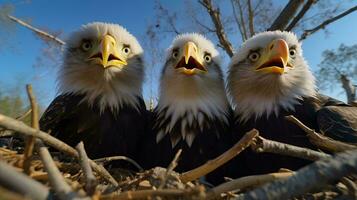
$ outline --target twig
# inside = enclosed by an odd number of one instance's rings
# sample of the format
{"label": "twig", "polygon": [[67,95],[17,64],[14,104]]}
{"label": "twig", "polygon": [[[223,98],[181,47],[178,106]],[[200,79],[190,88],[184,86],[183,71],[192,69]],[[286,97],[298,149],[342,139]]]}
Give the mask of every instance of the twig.
{"label": "twig", "polygon": [[317,2],[319,0],[308,0],[299,12],[290,23],[286,29],[285,30],[287,31],[291,31],[296,25],[302,17],[303,17],[313,4]]}
{"label": "twig", "polygon": [[169,165],[163,178],[162,179],[162,180],[158,188],[158,189],[162,189],[165,185],[168,177],[177,166],[178,164],[178,160],[182,152],[182,149],[179,149],[175,155],[174,158]]}
{"label": "twig", "polygon": [[284,30],[286,26],[289,22],[294,16],[298,9],[304,1],[302,0],[290,0],[289,2],[281,12],[277,18],[275,20],[271,26],[268,30],[272,31],[275,30]]}
{"label": "twig", "polygon": [[103,195],[99,198],[102,200],[114,200],[112,199],[118,200],[139,199],[150,199],[153,197],[158,196],[163,197],[167,197],[168,199],[176,197],[188,197],[192,198],[193,196],[194,195],[201,196],[203,199],[205,195],[203,194],[204,188],[203,186],[199,186],[197,187],[192,189],[184,190],[174,189],[146,190],[128,191],[121,193],[114,193],[106,195]]}
{"label": "twig", "polygon": [[242,139],[241,139],[231,148],[225,152],[223,154],[212,160],[207,161],[206,163],[194,169],[189,171],[182,174],[181,174],[180,178],[183,183],[187,182],[198,179],[198,178],[207,174],[213,171],[224,164],[239,154],[239,153],[252,144],[254,138],[258,136],[259,134],[258,130],[253,129],[245,134]]}
{"label": "twig", "polygon": [[299,40],[301,40],[300,41],[305,39],[310,35],[316,32],[321,29],[324,29],[328,24],[333,23],[333,22],[338,20],[343,17],[357,10],[357,6],[355,6],[351,8],[340,14],[325,21],[315,27],[311,29],[305,30],[301,36]]}
{"label": "twig", "polygon": [[235,0],[231,0],[232,9],[233,11],[233,15],[237,25],[239,31],[241,36],[242,41],[244,42],[247,38],[245,38],[242,28],[241,23],[236,11],[235,4],[236,1]]}
{"label": "twig", "polygon": [[21,115],[17,117],[16,118],[16,119],[21,121],[25,119],[28,115],[32,113],[32,109],[27,110],[25,113],[24,113]]}
{"label": "twig", "polygon": [[37,139],[36,141],[36,145],[39,150],[38,150],[45,169],[48,174],[49,181],[52,186],[56,196],[63,200],[72,199],[76,198],[76,194],[72,191],[71,187],[67,184],[65,180],[52,158],[47,148],[43,145],[42,141],[41,141]]}
{"label": "twig", "polygon": [[[17,132],[23,134],[27,136],[32,136],[36,137],[40,139],[45,143],[54,148],[62,152],[67,154],[78,158],[78,154],[75,149],[63,142],[45,132],[31,128],[22,122],[6,116],[1,114],[0,115],[0,126],[1,126],[7,129],[16,131]],[[111,183],[115,186],[119,186],[116,180],[102,167],[97,164],[93,161],[89,160],[91,167],[99,174],[105,179]]]}
{"label": "twig", "polygon": [[248,7],[249,19],[249,24],[250,36],[253,36],[255,34],[254,29],[254,10],[252,9],[251,0],[247,0]]}
{"label": "twig", "polygon": [[251,147],[255,152],[259,153],[266,152],[295,157],[314,161],[325,158],[330,158],[331,156],[322,152],[320,152],[309,149],[296,146],[278,142],[266,139],[260,136],[258,136],[255,143],[251,144]]}
{"label": "twig", "polygon": [[9,15],[8,14],[8,18],[13,21],[29,29],[34,32],[51,40],[52,40],[61,46],[65,44],[65,42],[58,38],[46,32],[34,27],[27,23],[13,16]]}
{"label": "twig", "polygon": [[240,22],[242,27],[244,38],[245,38],[244,41],[248,38],[247,31],[245,23],[245,20],[243,16],[243,10],[239,0],[236,1],[236,2],[238,6],[239,10],[240,18]]}
{"label": "twig", "polygon": [[292,122],[299,126],[301,129],[305,131],[311,143],[312,143],[318,147],[329,151],[335,152],[339,152],[356,148],[356,146],[338,141],[332,139],[322,135],[316,132],[305,125],[300,121],[298,119],[291,115],[285,117],[288,121]]}
{"label": "twig", "polygon": [[337,154],[333,157],[328,159],[324,159],[317,161],[312,164],[305,167],[299,170],[292,176],[286,180],[274,181],[240,196],[236,199],[290,199],[297,196],[304,194],[317,188],[321,188],[329,184],[338,180],[347,175],[357,172],[357,150],[349,150],[342,153]]}
{"label": "twig", "polygon": [[341,183],[342,183],[346,186],[348,190],[348,194],[355,199],[357,199],[357,188],[356,183],[353,182],[353,181],[346,177],[344,177],[341,179]]}
{"label": "twig", "polygon": [[[29,83],[28,85],[26,85],[27,94],[30,102],[32,112],[31,113],[31,125],[33,129],[39,130],[38,113],[38,105],[35,96],[34,96],[32,87]],[[31,136],[29,136],[26,138],[26,142],[24,152],[24,161],[23,168],[25,173],[29,175],[30,174],[31,156],[32,156],[35,143],[35,137]]]}
{"label": "twig", "polygon": [[85,183],[86,183],[85,188],[86,191],[90,196],[93,195],[96,189],[97,183],[97,181],[94,175],[90,166],[88,157],[85,151],[83,142],[80,142],[76,147],[76,149],[79,155],[80,164],[82,168],[86,180]]}
{"label": "twig", "polygon": [[117,160],[124,160],[134,165],[139,171],[143,171],[143,168],[134,160],[128,157],[124,156],[112,156],[110,157],[106,157],[93,160],[93,161],[97,163],[101,163],[105,165],[106,163]]}
{"label": "twig", "polygon": [[198,2],[205,7],[207,11],[210,16],[213,23],[215,27],[216,34],[218,38],[220,43],[224,48],[224,49],[229,56],[232,57],[233,55],[233,49],[232,45],[229,41],[225,32],[224,29],[220,16],[220,14],[219,9],[214,9],[212,4],[211,0],[203,0]]}
{"label": "twig", "polygon": [[281,173],[273,173],[261,175],[256,175],[248,176],[240,178],[224,183],[213,188],[207,192],[207,196],[211,199],[218,197],[223,193],[224,193],[236,190],[242,190],[246,188],[254,186],[261,185],[265,183],[277,180],[282,180],[287,178],[293,175],[295,173],[293,172],[285,172]]}
{"label": "twig", "polygon": [[10,190],[25,196],[25,195],[33,199],[37,199],[42,200],[48,199],[49,195],[49,189],[43,185],[27,176],[19,172],[13,167],[8,165],[2,161],[0,159],[0,185]]}

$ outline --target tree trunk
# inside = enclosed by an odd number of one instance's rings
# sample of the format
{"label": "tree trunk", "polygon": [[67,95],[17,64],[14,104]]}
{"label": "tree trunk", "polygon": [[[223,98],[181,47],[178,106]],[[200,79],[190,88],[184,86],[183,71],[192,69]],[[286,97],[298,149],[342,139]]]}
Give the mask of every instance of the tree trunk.
{"label": "tree trunk", "polygon": [[340,79],[343,87],[345,91],[347,96],[347,100],[348,104],[355,104],[356,98],[356,86],[353,85],[350,80],[346,75],[342,74],[341,76],[340,74]]}

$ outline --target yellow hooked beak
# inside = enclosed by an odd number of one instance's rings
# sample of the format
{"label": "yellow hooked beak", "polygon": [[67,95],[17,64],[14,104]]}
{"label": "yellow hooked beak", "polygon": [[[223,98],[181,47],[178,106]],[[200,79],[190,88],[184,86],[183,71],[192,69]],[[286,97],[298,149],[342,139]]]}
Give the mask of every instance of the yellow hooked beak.
{"label": "yellow hooked beak", "polygon": [[194,75],[198,73],[203,73],[207,72],[207,70],[202,63],[203,63],[202,58],[199,57],[198,53],[198,49],[194,42],[187,42],[184,47],[183,52],[183,56],[177,64],[175,68],[180,72],[185,74],[188,75]]}
{"label": "yellow hooked beak", "polygon": [[260,72],[271,73],[282,75],[283,74],[285,69],[288,64],[289,56],[289,49],[288,45],[285,40],[281,39],[277,39],[277,40],[272,41],[265,49],[255,70]]}
{"label": "yellow hooked beak", "polygon": [[103,68],[114,67],[121,67],[127,65],[127,64],[126,60],[122,57],[121,56],[116,46],[116,41],[113,37],[109,35],[104,35],[99,45],[95,48],[94,49],[94,53],[91,54],[88,59],[92,62],[103,66]]}

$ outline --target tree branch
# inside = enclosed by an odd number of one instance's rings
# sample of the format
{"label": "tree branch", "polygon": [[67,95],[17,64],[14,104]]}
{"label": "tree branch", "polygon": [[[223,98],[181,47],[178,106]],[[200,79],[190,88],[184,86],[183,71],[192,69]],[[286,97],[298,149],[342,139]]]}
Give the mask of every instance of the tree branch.
{"label": "tree branch", "polygon": [[240,23],[242,26],[243,33],[244,35],[244,39],[245,37],[244,41],[248,38],[247,31],[245,23],[245,20],[243,15],[243,11],[242,7],[240,3],[240,0],[238,0],[236,1],[239,9],[240,19]]}
{"label": "tree branch", "polygon": [[109,162],[117,160],[124,160],[130,163],[136,167],[139,171],[143,171],[143,168],[134,160],[128,157],[124,156],[110,156],[112,157],[107,157],[96,159],[95,158],[94,162],[105,164],[104,165]]}
{"label": "tree branch", "polygon": [[249,20],[249,24],[250,36],[253,36],[255,34],[254,27],[254,10],[252,9],[251,0],[247,0],[248,8]]}
{"label": "tree branch", "polygon": [[286,26],[289,22],[294,16],[303,2],[303,0],[290,0],[289,2],[281,12],[277,18],[275,20],[271,26],[268,30],[270,31],[279,30],[284,30]]}
{"label": "tree branch", "polygon": [[23,21],[22,20],[10,15],[8,15],[8,18],[13,21],[29,29],[37,34],[38,34],[47,38],[53,41],[59,45],[61,46],[65,44],[65,42],[58,38],[46,32],[34,27],[27,23]]}
{"label": "tree branch", "polygon": [[319,0],[308,0],[303,7],[290,23],[286,29],[284,30],[289,31],[290,31],[295,27],[299,20],[303,18],[303,17],[313,4],[314,4]]}
{"label": "tree branch", "polygon": [[332,139],[324,136],[316,132],[305,125],[300,121],[298,119],[291,115],[285,117],[288,121],[292,122],[298,126],[303,130],[304,130],[308,137],[311,143],[312,143],[318,147],[332,152],[340,152],[357,148],[357,146],[356,146],[338,141]]}
{"label": "tree branch", "polygon": [[97,183],[97,181],[92,171],[92,169],[90,166],[88,157],[85,151],[83,142],[80,142],[76,147],[76,149],[79,155],[79,159],[81,167],[85,177],[85,190],[89,195],[93,195],[96,189]]}
{"label": "tree branch", "polygon": [[237,24],[241,37],[241,38],[243,42],[247,39],[244,35],[242,26],[238,16],[236,12],[235,4],[234,2],[236,1],[232,0],[231,1],[233,13],[234,18]]}
{"label": "tree branch", "polygon": [[289,178],[285,180],[274,181],[240,196],[236,199],[291,199],[294,197],[301,195],[314,189],[323,187],[329,184],[339,180],[343,177],[352,173],[357,173],[357,150],[350,150],[345,152],[337,154],[332,158],[320,160],[297,171],[294,175]]}
{"label": "tree branch", "polygon": [[259,134],[258,130],[253,129],[245,134],[243,138],[238,141],[234,146],[225,152],[223,154],[212,160],[207,161],[206,163],[196,168],[182,174],[180,176],[181,181],[185,183],[194,180],[198,179],[198,178],[207,174],[213,171],[219,167],[226,163],[236,156],[246,148],[252,144],[254,138],[256,138]]}
{"label": "tree branch", "polygon": [[[0,115],[0,126],[1,126],[7,129],[12,130],[25,135],[28,136],[32,136],[36,137],[40,139],[47,144],[56,149],[67,154],[75,157],[78,158],[79,156],[75,149],[63,142],[52,136],[47,133],[32,128],[28,126],[22,122],[6,116],[1,114]],[[102,167],[98,165],[93,161],[89,160],[91,167],[99,174],[104,178],[115,186],[119,185],[118,184],[116,180]]]}
{"label": "tree branch", "polygon": [[224,49],[229,56],[232,57],[233,55],[233,49],[232,45],[229,41],[224,30],[224,29],[223,25],[221,21],[219,9],[214,9],[212,4],[211,0],[203,0],[198,2],[206,8],[207,11],[210,16],[213,23],[215,27],[215,31],[220,43],[224,48]]}
{"label": "tree branch", "polygon": [[256,142],[251,145],[251,147],[255,152],[260,153],[266,152],[295,157],[309,160],[314,161],[321,159],[328,158],[332,157],[331,156],[327,154],[309,149],[296,146],[288,144],[278,142],[266,139],[260,136],[256,137]]}
{"label": "tree branch", "polygon": [[299,40],[301,41],[302,40],[306,39],[307,37],[321,29],[323,29],[328,25],[333,22],[336,21],[357,10],[357,6],[355,6],[338,15],[327,20],[323,22],[317,26],[311,29],[305,30],[301,36]]}
{"label": "tree branch", "polygon": [[43,185],[27,176],[19,172],[13,167],[9,165],[7,165],[4,161],[0,160],[0,185],[10,190],[18,193],[22,195],[30,197],[31,199],[35,199],[44,200],[49,199],[49,189]]}
{"label": "tree branch", "polygon": [[224,193],[236,190],[242,190],[249,187],[261,185],[272,181],[279,180],[283,180],[293,175],[295,173],[293,172],[281,172],[279,173],[273,173],[261,175],[256,175],[248,176],[240,178],[224,183],[213,188],[207,192],[207,195],[210,199],[214,199],[218,197],[223,193]]}

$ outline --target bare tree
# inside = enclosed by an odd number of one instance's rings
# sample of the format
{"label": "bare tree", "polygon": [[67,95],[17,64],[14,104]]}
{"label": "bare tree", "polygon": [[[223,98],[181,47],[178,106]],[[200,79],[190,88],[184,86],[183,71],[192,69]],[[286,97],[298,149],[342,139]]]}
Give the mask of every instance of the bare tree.
{"label": "bare tree", "polygon": [[345,90],[347,97],[347,101],[351,104],[356,101],[356,85],[353,85],[352,80],[357,80],[357,44],[348,46],[341,44],[338,49],[334,50],[325,50],[323,53],[323,59],[319,65],[319,68],[317,72],[319,88],[323,89],[332,88],[339,82],[342,84],[342,88]]}

